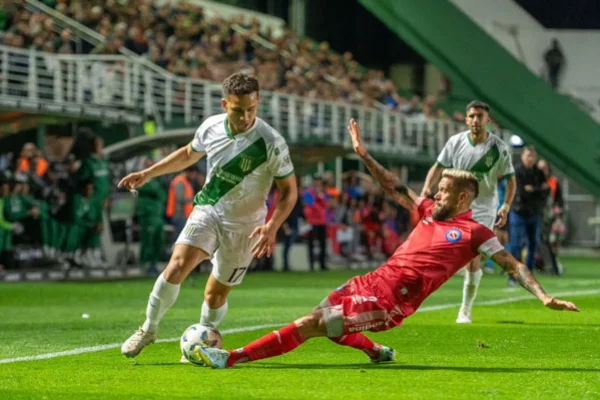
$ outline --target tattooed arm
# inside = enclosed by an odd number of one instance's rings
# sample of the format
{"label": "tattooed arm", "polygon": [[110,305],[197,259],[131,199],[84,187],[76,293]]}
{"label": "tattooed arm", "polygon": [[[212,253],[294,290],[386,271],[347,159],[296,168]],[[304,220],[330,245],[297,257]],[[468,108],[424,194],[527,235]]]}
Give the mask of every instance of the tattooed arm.
{"label": "tattooed arm", "polygon": [[523,287],[543,302],[546,307],[557,310],[580,311],[573,303],[560,300],[546,294],[542,286],[522,263],[518,262],[507,250],[502,250],[492,255],[492,260],[498,264],[502,268]]}
{"label": "tattooed arm", "polygon": [[356,122],[353,118],[348,125],[348,130],[351,136],[354,150],[356,154],[360,156],[363,162],[370,172],[373,177],[380,185],[385,193],[403,206],[409,210],[417,206],[418,195],[399,180],[397,176],[390,171],[386,169],[369,154],[360,136],[360,130]]}

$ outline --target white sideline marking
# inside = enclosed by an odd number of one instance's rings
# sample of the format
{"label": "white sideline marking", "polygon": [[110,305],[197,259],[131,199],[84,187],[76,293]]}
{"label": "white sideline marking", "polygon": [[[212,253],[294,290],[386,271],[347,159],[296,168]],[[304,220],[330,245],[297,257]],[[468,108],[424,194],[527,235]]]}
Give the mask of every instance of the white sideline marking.
{"label": "white sideline marking", "polygon": [[[0,364],[4,364],[25,361],[41,360],[79,354],[102,351],[121,347],[122,343],[114,343],[110,344],[88,347],[78,348],[70,350],[33,356],[20,357],[5,359],[0,359]],[[266,328],[279,327],[285,324],[263,324],[265,325],[260,325],[244,327],[229,329],[221,331],[222,334],[227,334],[251,331],[258,330]],[[181,340],[178,336],[177,338],[159,339],[154,343],[174,342]]]}
{"label": "white sideline marking", "polygon": [[[4,359],[0,359],[0,364],[5,364],[26,361],[30,361],[48,359],[60,357],[101,351],[120,347],[122,343],[113,343],[111,344],[80,348],[64,351],[31,356]],[[532,300],[537,300],[531,294],[525,296],[513,297],[494,300],[490,300],[476,303],[476,306],[487,306],[511,303]],[[252,331],[268,328],[284,326],[288,323],[267,324],[244,327],[234,328],[221,331],[222,334],[228,334]],[[554,293],[552,295],[556,297],[573,297],[600,294],[600,288],[594,290],[574,291]],[[445,304],[423,307],[417,310],[417,312],[428,312],[460,307],[461,303],[449,303]],[[156,340],[156,343],[172,342],[179,341],[179,337],[174,338],[160,339]]]}

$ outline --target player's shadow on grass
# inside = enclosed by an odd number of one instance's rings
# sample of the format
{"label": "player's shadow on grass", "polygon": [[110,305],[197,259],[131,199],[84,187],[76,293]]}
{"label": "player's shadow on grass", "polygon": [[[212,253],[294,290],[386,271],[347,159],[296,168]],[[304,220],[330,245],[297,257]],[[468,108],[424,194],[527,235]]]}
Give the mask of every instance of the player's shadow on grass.
{"label": "player's shadow on grass", "polygon": [[512,373],[535,372],[541,371],[548,372],[585,372],[596,373],[600,372],[600,368],[552,368],[518,367],[514,368],[506,367],[487,367],[483,366],[479,367],[447,366],[425,365],[407,365],[395,363],[387,364],[286,364],[266,363],[262,362],[259,364],[253,364],[243,365],[243,368],[283,369],[338,369],[359,370],[362,372],[368,372],[368,370],[381,370],[385,369],[396,370],[440,371],[474,372],[485,373]]}
{"label": "player's shadow on grass", "polygon": [[600,327],[600,324],[582,324],[560,323],[538,322],[515,321],[506,320],[502,321],[495,322],[499,324],[514,325],[540,326],[554,326],[575,327]]}

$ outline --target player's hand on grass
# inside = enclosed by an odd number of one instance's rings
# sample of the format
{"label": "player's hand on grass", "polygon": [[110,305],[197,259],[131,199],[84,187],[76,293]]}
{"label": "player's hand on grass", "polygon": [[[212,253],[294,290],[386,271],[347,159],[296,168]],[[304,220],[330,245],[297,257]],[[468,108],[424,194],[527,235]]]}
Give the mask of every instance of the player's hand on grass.
{"label": "player's hand on grass", "polygon": [[147,171],[141,171],[139,172],[131,173],[125,177],[119,182],[118,187],[133,191],[147,183],[149,177]]}
{"label": "player's hand on grass", "polygon": [[549,308],[554,310],[561,311],[571,311],[578,312],[580,311],[576,305],[574,303],[557,299],[553,297],[549,297],[548,299],[544,301],[544,305]]}
{"label": "player's hand on grass", "polygon": [[506,205],[508,204],[503,204],[501,208],[498,211],[498,220],[496,224],[495,225],[500,228],[504,227],[507,222],[508,218],[508,215],[510,211],[510,206]]}
{"label": "player's hand on grass", "polygon": [[360,131],[359,127],[357,123],[354,119],[351,119],[348,126],[348,130],[350,134],[352,141],[353,148],[356,154],[360,156],[360,157],[364,157],[367,153],[367,149],[364,145],[360,136]]}
{"label": "player's hand on grass", "polygon": [[270,257],[272,255],[275,244],[276,238],[276,229],[273,229],[270,225],[266,224],[256,228],[249,237],[251,239],[258,237],[258,241],[254,245],[251,250],[253,256],[257,258],[261,258],[264,256]]}

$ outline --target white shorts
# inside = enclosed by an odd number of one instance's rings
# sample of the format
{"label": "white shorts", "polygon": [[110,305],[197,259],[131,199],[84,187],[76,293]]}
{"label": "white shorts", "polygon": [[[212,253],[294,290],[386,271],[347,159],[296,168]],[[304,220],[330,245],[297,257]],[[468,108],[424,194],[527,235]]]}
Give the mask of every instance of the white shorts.
{"label": "white shorts", "polygon": [[227,286],[233,286],[241,283],[253,258],[251,249],[257,239],[249,239],[247,233],[240,233],[224,230],[219,217],[211,206],[195,206],[175,244],[183,244],[199,248],[209,254],[213,265],[212,274],[219,282]]}
{"label": "white shorts", "polygon": [[473,219],[477,222],[485,226],[489,229],[493,231],[497,216],[496,213],[479,213],[475,214],[474,212],[473,217]]}

